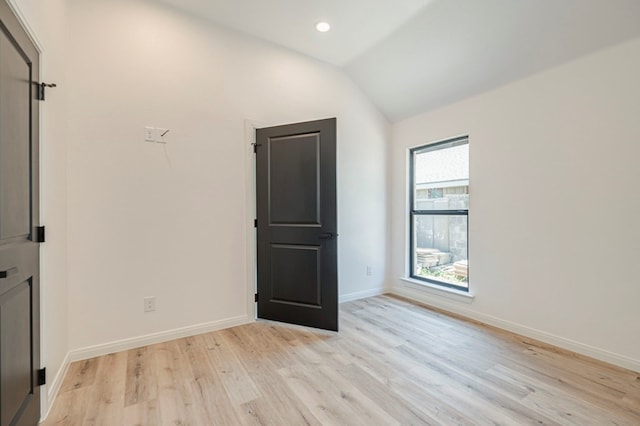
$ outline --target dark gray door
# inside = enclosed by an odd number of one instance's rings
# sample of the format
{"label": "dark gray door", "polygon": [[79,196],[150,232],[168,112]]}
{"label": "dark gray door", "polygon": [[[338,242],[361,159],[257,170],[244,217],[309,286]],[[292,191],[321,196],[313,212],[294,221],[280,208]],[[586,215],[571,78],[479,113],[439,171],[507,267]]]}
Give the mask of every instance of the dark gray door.
{"label": "dark gray door", "polygon": [[0,383],[0,425],[36,425],[39,419],[40,396],[37,384],[37,371],[39,367],[39,247],[35,240],[35,228],[38,224],[38,107],[36,98],[38,77],[38,53],[5,1],[0,0]]}
{"label": "dark gray door", "polygon": [[256,133],[257,153],[256,165],[257,191],[257,241],[258,317],[337,331],[338,323],[336,172],[336,118],[258,129]]}

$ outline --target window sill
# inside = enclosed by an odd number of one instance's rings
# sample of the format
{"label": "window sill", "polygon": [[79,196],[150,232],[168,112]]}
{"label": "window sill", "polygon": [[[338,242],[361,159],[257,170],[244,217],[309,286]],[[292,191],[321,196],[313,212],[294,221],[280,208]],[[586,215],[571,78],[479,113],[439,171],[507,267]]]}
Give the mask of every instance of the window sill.
{"label": "window sill", "polygon": [[470,293],[450,288],[411,278],[401,277],[400,280],[408,284],[408,287],[414,290],[421,291],[427,293],[444,297],[454,300],[470,304],[473,300],[475,296]]}

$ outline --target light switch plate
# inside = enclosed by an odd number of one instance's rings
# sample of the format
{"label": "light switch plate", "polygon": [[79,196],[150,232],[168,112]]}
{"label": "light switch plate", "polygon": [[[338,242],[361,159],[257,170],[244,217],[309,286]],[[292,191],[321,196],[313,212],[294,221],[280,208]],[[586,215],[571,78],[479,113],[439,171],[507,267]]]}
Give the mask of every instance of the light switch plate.
{"label": "light switch plate", "polygon": [[145,127],[144,132],[145,137],[145,141],[150,142],[154,142],[155,140],[155,133],[156,129],[152,127]]}

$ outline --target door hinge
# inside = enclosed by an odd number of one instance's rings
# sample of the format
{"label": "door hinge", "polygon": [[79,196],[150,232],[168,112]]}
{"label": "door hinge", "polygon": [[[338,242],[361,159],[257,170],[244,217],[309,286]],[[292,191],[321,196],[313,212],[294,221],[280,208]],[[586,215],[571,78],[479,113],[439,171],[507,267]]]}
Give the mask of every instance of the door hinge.
{"label": "door hinge", "polygon": [[262,144],[254,143],[250,144],[253,146],[253,152],[256,153],[257,153],[257,148],[260,146],[262,146]]}
{"label": "door hinge", "polygon": [[259,297],[258,293],[255,293],[254,297],[254,301],[257,302],[259,301]]}
{"label": "door hinge", "polygon": [[35,242],[41,243],[45,242],[45,227],[43,226],[38,226],[37,228],[36,226],[35,238]]}
{"label": "door hinge", "polygon": [[37,371],[37,385],[40,386],[45,385],[46,383],[46,368],[42,368]]}
{"label": "door hinge", "polygon": [[42,82],[42,83],[37,84],[38,90],[37,95],[37,99],[43,101],[45,100],[45,87],[54,88],[58,86],[54,83],[46,83]]}
{"label": "door hinge", "polygon": [[257,228],[258,226],[258,222],[257,218],[255,219],[254,220],[254,227]]}

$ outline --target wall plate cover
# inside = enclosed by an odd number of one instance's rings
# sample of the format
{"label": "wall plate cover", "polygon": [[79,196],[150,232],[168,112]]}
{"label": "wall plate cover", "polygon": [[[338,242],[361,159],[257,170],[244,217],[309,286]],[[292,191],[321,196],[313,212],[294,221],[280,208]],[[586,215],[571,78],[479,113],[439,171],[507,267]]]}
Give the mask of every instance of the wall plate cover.
{"label": "wall plate cover", "polygon": [[154,142],[155,140],[155,134],[156,129],[152,127],[145,127],[144,129],[144,133],[145,141],[150,142]]}
{"label": "wall plate cover", "polygon": [[159,143],[166,143],[168,142],[169,134],[169,129],[163,128],[156,128],[156,136],[155,141]]}

